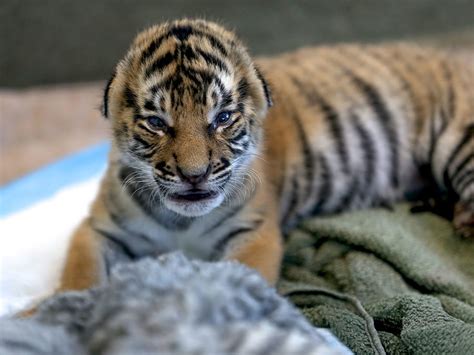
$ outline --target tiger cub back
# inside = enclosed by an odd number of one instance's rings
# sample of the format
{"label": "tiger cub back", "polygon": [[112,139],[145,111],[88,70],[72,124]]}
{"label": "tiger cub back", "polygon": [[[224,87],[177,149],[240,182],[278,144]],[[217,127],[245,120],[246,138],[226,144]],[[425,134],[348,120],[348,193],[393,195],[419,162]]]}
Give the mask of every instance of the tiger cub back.
{"label": "tiger cub back", "polygon": [[280,222],[289,229],[303,216],[340,211],[373,205],[388,204],[424,187],[430,178],[441,190],[458,197],[472,207],[474,195],[473,161],[474,147],[474,70],[468,65],[437,51],[406,44],[386,45],[344,45],[304,49],[275,58],[262,59],[259,63],[273,90],[275,105],[270,111],[265,124],[267,159],[271,162],[268,176],[275,186],[280,202]]}

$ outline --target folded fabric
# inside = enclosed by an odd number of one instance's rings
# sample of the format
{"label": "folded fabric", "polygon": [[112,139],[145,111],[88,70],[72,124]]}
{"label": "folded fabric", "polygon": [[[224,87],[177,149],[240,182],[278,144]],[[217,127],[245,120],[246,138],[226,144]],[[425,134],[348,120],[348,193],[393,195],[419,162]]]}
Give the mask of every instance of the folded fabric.
{"label": "folded fabric", "polygon": [[356,353],[368,354],[383,351],[392,354],[408,353],[417,354],[474,354],[474,241],[463,239],[454,234],[449,222],[431,213],[412,214],[405,203],[392,210],[378,209],[347,213],[339,216],[319,217],[307,220],[290,236],[280,292],[289,296],[315,326],[327,327]]}

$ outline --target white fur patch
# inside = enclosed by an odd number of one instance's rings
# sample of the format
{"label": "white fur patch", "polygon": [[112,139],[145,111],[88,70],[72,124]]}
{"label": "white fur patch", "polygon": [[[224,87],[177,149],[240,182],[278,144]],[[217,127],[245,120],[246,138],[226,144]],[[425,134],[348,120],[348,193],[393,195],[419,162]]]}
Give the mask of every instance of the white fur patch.
{"label": "white fur patch", "polygon": [[179,202],[167,199],[168,200],[164,200],[165,206],[169,209],[179,214],[189,217],[196,217],[206,215],[219,206],[220,206],[224,199],[224,195],[220,194],[214,198],[203,201],[195,202]]}

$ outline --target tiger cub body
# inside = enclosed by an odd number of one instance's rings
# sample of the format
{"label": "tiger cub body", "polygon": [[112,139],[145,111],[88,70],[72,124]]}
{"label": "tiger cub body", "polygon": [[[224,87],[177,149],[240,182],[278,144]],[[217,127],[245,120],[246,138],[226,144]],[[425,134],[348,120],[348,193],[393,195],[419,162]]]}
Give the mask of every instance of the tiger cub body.
{"label": "tiger cub body", "polygon": [[150,28],[139,35],[126,56],[118,65],[104,93],[104,114],[112,124],[112,147],[108,169],[90,215],[77,230],[72,238],[60,289],[84,288],[103,281],[112,263],[180,249],[192,257],[209,260],[234,259],[256,269],[271,283],[276,282],[282,253],[282,235],[303,217],[391,203],[424,186],[427,177],[456,202],[455,227],[466,236],[472,235],[474,204],[474,72],[469,66],[437,52],[407,45],[345,45],[304,49],[272,58],[261,58],[253,62],[234,34],[213,23],[197,20],[182,20]]}
{"label": "tiger cub body", "polygon": [[274,163],[270,165],[272,181],[280,192],[280,221],[285,226],[292,226],[303,216],[325,213],[333,213],[355,208],[390,204],[407,196],[421,193],[428,188],[438,187],[438,192],[451,194],[472,205],[473,201],[474,107],[474,68],[434,51],[406,44],[385,45],[344,45],[304,49],[259,63],[272,85],[277,105],[269,112],[265,128],[267,140],[265,158]]}

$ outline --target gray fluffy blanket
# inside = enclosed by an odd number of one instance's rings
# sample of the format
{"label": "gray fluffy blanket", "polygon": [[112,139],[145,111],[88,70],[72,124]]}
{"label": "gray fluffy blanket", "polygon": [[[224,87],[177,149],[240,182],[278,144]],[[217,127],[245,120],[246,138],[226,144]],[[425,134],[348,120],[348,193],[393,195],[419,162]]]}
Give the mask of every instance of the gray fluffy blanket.
{"label": "gray fluffy blanket", "polygon": [[315,328],[285,299],[278,295],[274,289],[267,286],[257,273],[239,264],[231,262],[210,263],[188,260],[181,254],[175,253],[162,256],[156,259],[146,259],[133,263],[118,265],[113,271],[108,285],[81,292],[70,292],[55,296],[42,304],[34,317],[29,319],[0,319],[0,354],[138,354],[163,353],[196,354],[290,354],[346,354],[350,352],[325,330]]}

